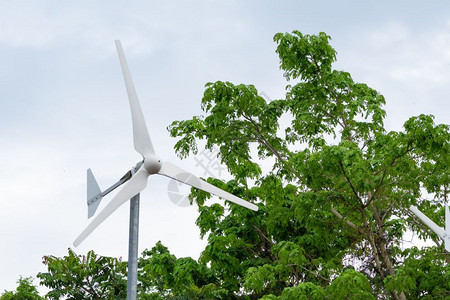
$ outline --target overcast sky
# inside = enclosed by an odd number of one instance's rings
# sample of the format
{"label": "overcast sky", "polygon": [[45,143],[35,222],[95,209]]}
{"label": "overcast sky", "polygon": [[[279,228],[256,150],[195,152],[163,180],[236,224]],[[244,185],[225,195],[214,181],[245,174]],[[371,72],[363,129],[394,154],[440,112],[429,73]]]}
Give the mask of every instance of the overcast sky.
{"label": "overcast sky", "polygon": [[[437,123],[449,123],[450,65],[450,4],[444,1],[179,1],[36,1],[2,0],[0,6],[0,291],[14,289],[19,276],[33,276],[46,269],[42,264],[42,255],[64,256],[74,240],[87,224],[86,191],[86,169],[91,167],[103,189],[114,183],[141,158],[133,149],[129,106],[113,40],[121,39],[155,148],[162,158],[178,164],[203,177],[203,169],[196,165],[195,156],[180,162],[172,149],[176,140],[169,137],[166,127],[174,120],[186,119],[201,114],[200,102],[206,82],[222,80],[253,85],[273,99],[284,97],[286,83],[279,68],[273,35],[278,32],[290,32],[295,29],[312,34],[323,31],[332,36],[332,44],[338,52],[336,68],[350,72],[355,81],[366,83],[386,96],[387,104],[386,126],[391,130],[400,130],[404,121],[411,116],[423,113],[435,115]],[[197,258],[205,244],[200,238],[194,222],[197,216],[196,207],[177,207],[168,198],[169,179],[150,177],[148,188],[141,195],[140,253],[160,240],[178,257],[189,256]],[[129,205],[124,205],[74,251],[82,255],[92,248],[99,254],[127,258]]]}

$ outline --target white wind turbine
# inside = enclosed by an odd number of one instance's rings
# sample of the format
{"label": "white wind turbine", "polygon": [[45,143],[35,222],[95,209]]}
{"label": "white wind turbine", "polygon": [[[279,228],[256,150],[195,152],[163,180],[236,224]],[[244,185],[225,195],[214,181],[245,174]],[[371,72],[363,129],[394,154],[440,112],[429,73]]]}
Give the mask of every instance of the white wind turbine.
{"label": "white wind turbine", "polygon": [[89,168],[87,175],[88,218],[93,216],[102,198],[111,191],[123,184],[124,186],[106,206],[95,217],[75,240],[73,245],[76,247],[88,237],[94,230],[118,208],[130,199],[130,228],[129,247],[128,270],[128,282],[127,299],[132,300],[136,299],[138,242],[139,198],[139,193],[147,186],[147,180],[150,175],[162,175],[189,185],[202,190],[208,192],[252,210],[257,211],[258,207],[255,205],[214,186],[200,179],[188,172],[169,162],[163,162],[155,153],[138,99],[126,61],[120,41],[115,41],[123,74],[130,105],[132,118],[133,136],[135,150],[143,156],[143,160],[139,162],[136,166],[126,173],[119,181],[103,192],[102,193],[92,173]]}

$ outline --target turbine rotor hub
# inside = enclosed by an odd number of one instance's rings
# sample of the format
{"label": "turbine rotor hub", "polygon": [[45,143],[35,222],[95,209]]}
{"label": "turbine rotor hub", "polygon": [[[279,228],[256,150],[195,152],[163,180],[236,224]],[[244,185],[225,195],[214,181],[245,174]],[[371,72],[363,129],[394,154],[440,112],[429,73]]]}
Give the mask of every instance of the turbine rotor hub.
{"label": "turbine rotor hub", "polygon": [[160,158],[158,156],[154,155],[149,155],[151,156],[146,157],[144,161],[144,166],[148,173],[149,172],[151,174],[155,174],[159,172],[162,166],[162,162]]}

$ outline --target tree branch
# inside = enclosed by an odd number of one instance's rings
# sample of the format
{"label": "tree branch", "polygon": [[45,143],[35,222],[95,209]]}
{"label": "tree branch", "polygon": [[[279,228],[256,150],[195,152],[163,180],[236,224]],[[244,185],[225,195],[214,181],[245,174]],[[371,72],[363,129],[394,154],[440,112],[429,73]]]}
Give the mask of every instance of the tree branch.
{"label": "tree branch", "polygon": [[340,162],[339,160],[339,165],[347,182],[350,186],[354,194],[362,207],[364,207],[364,205],[356,190],[353,185],[346,173],[344,167],[341,160]]}
{"label": "tree branch", "polygon": [[330,209],[333,214],[337,217],[343,221],[349,226],[356,230],[361,234],[362,234],[366,233],[360,228],[356,225],[344,217],[337,211],[332,207]]}

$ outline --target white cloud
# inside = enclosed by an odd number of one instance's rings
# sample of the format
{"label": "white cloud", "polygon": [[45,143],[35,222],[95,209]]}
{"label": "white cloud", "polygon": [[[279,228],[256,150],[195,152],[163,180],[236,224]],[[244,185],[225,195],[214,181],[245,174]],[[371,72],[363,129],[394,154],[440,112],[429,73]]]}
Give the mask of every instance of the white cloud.
{"label": "white cloud", "polygon": [[403,46],[404,41],[410,38],[410,34],[409,30],[406,25],[397,21],[398,22],[393,22],[385,25],[381,28],[375,30],[371,32],[369,32],[368,37],[370,41],[370,46],[376,49],[392,48],[397,45]]}
{"label": "white cloud", "polygon": [[449,50],[450,44],[449,23],[445,28],[432,31],[421,31],[410,28],[404,23],[394,22],[374,31],[368,35],[368,40],[371,47],[370,51],[372,58],[380,62],[382,58],[386,62],[379,65],[377,69],[386,68],[391,78],[398,81],[402,81],[406,83],[423,86],[436,83],[441,84],[450,81],[450,69],[448,64],[450,61],[450,54]]}

